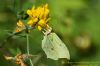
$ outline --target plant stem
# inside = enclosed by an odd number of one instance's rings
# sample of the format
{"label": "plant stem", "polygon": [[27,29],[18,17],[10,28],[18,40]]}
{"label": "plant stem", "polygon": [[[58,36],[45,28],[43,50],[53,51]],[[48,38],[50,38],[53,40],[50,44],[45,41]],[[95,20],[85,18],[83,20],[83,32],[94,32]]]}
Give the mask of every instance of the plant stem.
{"label": "plant stem", "polygon": [[[26,34],[27,42],[27,54],[29,55],[30,54],[29,49],[30,51],[29,44],[29,36],[30,35]],[[32,60],[29,58],[29,59],[31,66],[33,66]]]}

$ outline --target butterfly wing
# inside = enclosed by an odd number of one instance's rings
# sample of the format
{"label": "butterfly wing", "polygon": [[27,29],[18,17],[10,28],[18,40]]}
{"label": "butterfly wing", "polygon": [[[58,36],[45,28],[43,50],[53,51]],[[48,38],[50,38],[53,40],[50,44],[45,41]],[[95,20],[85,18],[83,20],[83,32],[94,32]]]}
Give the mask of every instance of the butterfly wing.
{"label": "butterfly wing", "polygon": [[42,48],[46,54],[47,56],[47,58],[52,58],[50,59],[58,60],[60,58],[65,58],[70,59],[69,51],[68,50],[66,46],[65,45],[55,33],[52,33],[43,37],[45,38],[42,40]]}
{"label": "butterfly wing", "polygon": [[59,58],[65,58],[70,59],[70,56],[68,48],[66,46],[61,40],[55,33],[52,33],[51,37],[53,37],[53,43],[56,50],[58,52]]}
{"label": "butterfly wing", "polygon": [[57,60],[58,58],[56,51],[54,48],[52,41],[49,39],[49,36],[45,35],[43,40],[42,41],[42,48],[46,54],[47,56],[47,58],[51,58],[52,59]]}

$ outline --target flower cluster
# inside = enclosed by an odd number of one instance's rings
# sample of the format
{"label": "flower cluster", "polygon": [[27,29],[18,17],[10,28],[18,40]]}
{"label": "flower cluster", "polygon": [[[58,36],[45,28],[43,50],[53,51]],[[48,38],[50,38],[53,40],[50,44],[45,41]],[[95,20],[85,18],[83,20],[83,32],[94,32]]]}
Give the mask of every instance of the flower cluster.
{"label": "flower cluster", "polygon": [[25,58],[26,59],[33,57],[33,55],[22,54],[18,54],[14,57],[4,56],[6,60],[10,60],[13,61],[18,65],[22,66],[26,66],[24,62],[25,62]]}
{"label": "flower cluster", "polygon": [[25,26],[21,20],[20,19],[17,23],[16,31],[14,32],[22,32],[20,31],[24,30]]}
{"label": "flower cluster", "polygon": [[45,4],[45,5],[37,7],[36,9],[36,7],[32,7],[32,8],[27,10],[26,13],[29,17],[28,16],[27,22],[25,25],[24,22],[21,20],[18,21],[17,24],[16,32],[19,32],[25,29],[26,29],[26,25],[29,30],[30,26],[32,29],[34,27],[41,31],[43,29],[48,30],[49,28],[48,24],[47,24],[50,19],[49,12],[50,12],[48,8],[48,4]]}

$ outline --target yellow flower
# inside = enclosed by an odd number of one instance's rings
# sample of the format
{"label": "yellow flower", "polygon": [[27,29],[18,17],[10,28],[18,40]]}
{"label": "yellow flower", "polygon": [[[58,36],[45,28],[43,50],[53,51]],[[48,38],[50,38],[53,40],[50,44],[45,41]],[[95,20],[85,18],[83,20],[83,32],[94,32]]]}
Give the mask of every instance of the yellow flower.
{"label": "yellow flower", "polygon": [[42,30],[41,26],[39,26],[37,27],[40,32]]}
{"label": "yellow flower", "polygon": [[32,26],[36,27],[37,25],[38,30],[47,29],[48,27],[47,26],[47,22],[51,19],[49,18],[48,17],[49,13],[48,4],[43,5],[45,6],[40,6],[36,8],[35,7],[31,8],[33,9],[27,10],[27,14],[29,15],[29,20],[27,24],[30,26]]}
{"label": "yellow flower", "polygon": [[[41,27],[41,29],[44,28],[46,29],[47,27],[47,23],[46,25],[45,20],[41,19],[38,23],[37,25]],[[40,30],[40,29],[39,28],[39,30]]]}
{"label": "yellow flower", "polygon": [[27,22],[28,26],[32,27],[33,26],[35,25],[38,20],[38,18],[33,19],[35,20],[30,20]]}
{"label": "yellow flower", "polygon": [[18,27],[17,27],[15,31],[16,33],[17,31],[17,33],[21,31]]}
{"label": "yellow flower", "polygon": [[19,32],[23,30],[25,27],[24,23],[20,20],[17,22],[17,26],[15,32]]}
{"label": "yellow flower", "polygon": [[24,25],[22,21],[20,19],[17,23],[17,26],[20,27],[24,27]]}
{"label": "yellow flower", "polygon": [[17,23],[17,26],[15,32],[19,32],[26,29],[26,25],[28,29],[29,26],[28,32],[30,29],[30,27],[35,27],[39,30],[41,31],[43,29],[48,30],[48,24],[47,24],[50,19],[48,16],[49,16],[49,13],[48,4],[45,4],[45,5],[37,7],[36,9],[36,7],[32,7],[32,8],[27,10],[27,14],[29,15],[28,21],[25,25],[20,19]]}

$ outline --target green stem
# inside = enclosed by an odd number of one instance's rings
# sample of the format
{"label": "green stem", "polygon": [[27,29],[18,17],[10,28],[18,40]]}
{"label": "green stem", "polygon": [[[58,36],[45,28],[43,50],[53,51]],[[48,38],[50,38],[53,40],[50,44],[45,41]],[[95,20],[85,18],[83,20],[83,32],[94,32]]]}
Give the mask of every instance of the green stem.
{"label": "green stem", "polygon": [[[29,55],[30,54],[29,49],[30,51],[29,44],[29,36],[30,35],[26,34],[27,42],[27,54]],[[32,60],[29,58],[29,59],[31,66],[33,66]]]}

